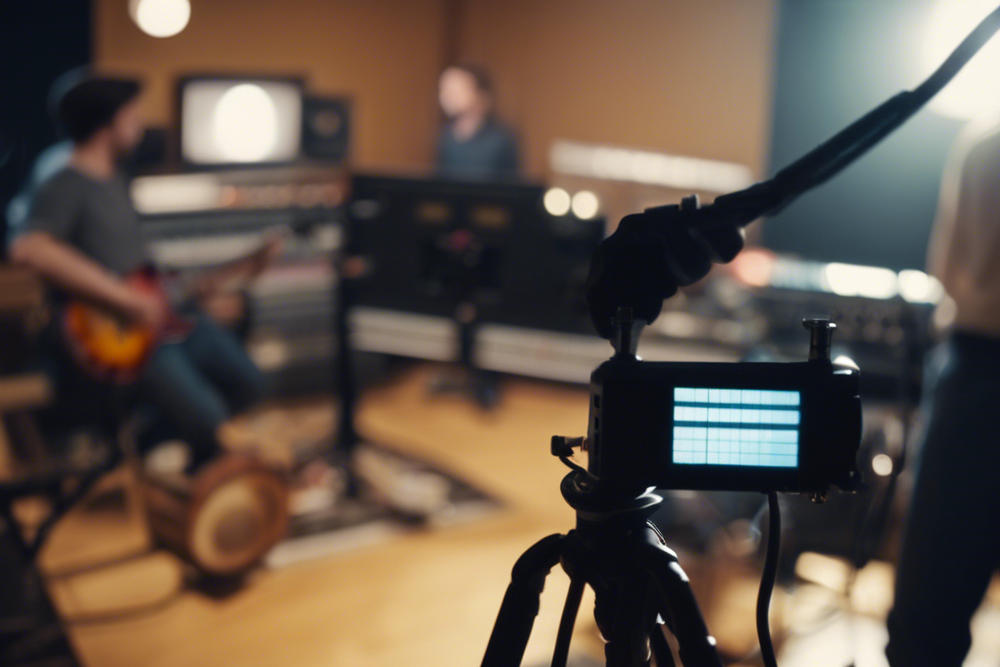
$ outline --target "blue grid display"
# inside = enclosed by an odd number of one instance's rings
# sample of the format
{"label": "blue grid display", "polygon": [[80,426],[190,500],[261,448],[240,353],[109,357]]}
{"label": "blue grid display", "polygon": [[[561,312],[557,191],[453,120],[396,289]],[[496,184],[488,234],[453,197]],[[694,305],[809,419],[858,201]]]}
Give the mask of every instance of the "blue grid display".
{"label": "blue grid display", "polygon": [[672,457],[674,463],[794,468],[798,466],[798,444],[801,396],[799,391],[775,390],[675,387],[674,392],[673,439]]}

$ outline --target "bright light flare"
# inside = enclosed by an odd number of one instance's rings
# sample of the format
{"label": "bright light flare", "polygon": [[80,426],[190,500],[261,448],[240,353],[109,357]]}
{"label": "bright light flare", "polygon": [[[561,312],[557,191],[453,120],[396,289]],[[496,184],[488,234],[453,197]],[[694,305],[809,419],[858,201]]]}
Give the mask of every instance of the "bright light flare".
{"label": "bright light flare", "polygon": [[562,188],[554,187],[546,191],[543,198],[543,204],[545,209],[550,215],[558,217],[566,215],[570,211],[571,205],[571,198],[568,192]]}
{"label": "bright light flare", "polygon": [[884,477],[889,476],[893,470],[893,462],[891,457],[883,453],[879,453],[872,458],[871,465],[873,471],[876,475]]}
{"label": "bright light flare", "polygon": [[906,300],[913,303],[935,303],[940,300],[943,295],[943,288],[938,280],[922,271],[907,269],[899,272],[898,279],[900,295]]}
{"label": "bright light flare", "polygon": [[[1000,39],[995,36],[973,58],[943,90],[930,101],[929,106],[943,115],[964,119],[971,118],[997,111],[1000,106]],[[928,74],[939,66],[951,52],[983,18],[997,7],[997,0],[939,0],[928,16],[925,32],[923,56],[924,69]]]}
{"label": "bright light flare", "polygon": [[189,0],[129,0],[129,14],[138,27],[144,32],[152,37],[163,38],[174,36],[184,30],[190,20],[191,8]]}
{"label": "bright light flare", "polygon": [[859,296],[877,299],[886,299],[894,297],[897,293],[897,286],[898,280],[896,272],[886,268],[836,263],[828,263],[823,270],[823,278],[824,286],[830,291],[840,296]]}
{"label": "bright light flare", "polygon": [[585,220],[592,219],[598,214],[600,205],[599,200],[596,194],[588,190],[584,190],[574,193],[571,202],[571,207],[574,215],[578,218]]}
{"label": "bright light flare", "polygon": [[771,284],[776,262],[776,258],[773,252],[762,248],[747,248],[734,259],[731,265],[732,274],[739,280],[750,287],[765,287]]}

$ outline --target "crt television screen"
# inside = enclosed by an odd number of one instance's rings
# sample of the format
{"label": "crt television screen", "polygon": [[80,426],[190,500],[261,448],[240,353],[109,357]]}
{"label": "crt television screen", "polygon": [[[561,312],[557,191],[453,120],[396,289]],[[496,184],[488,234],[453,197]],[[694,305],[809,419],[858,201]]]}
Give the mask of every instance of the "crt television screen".
{"label": "crt television screen", "polygon": [[193,77],[182,81],[179,89],[181,128],[181,156],[185,162],[205,165],[275,163],[292,161],[300,155],[303,93],[301,83],[293,79],[277,79],[226,77]]}

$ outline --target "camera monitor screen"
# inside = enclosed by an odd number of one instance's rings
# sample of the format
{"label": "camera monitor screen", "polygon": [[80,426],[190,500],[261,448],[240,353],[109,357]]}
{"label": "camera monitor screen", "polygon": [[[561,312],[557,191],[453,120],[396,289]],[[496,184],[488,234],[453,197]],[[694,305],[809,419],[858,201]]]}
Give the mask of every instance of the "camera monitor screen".
{"label": "camera monitor screen", "polygon": [[614,487],[632,490],[645,486],[672,489],[696,489],[823,492],[831,486],[854,489],[860,480],[856,458],[861,431],[861,410],[858,368],[851,362],[830,362],[820,358],[803,362],[694,363],[690,362],[642,362],[614,357],[592,373],[590,419],[588,427],[588,471]]}
{"label": "camera monitor screen", "polygon": [[200,76],[184,78],[179,84],[181,158],[187,163],[202,165],[242,165],[290,162],[300,156],[303,93],[301,81],[291,78],[217,77]]}
{"label": "camera monitor screen", "polygon": [[673,393],[672,462],[677,464],[798,468],[801,392],[792,390],[742,389],[729,388],[675,387]]}

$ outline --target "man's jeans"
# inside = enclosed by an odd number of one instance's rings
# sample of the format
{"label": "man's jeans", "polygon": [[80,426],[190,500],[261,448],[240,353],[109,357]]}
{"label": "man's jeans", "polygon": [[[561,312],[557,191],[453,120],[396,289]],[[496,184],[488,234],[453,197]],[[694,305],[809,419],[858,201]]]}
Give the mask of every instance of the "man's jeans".
{"label": "man's jeans", "polygon": [[205,316],[199,316],[194,330],[182,342],[162,344],[148,362],[139,381],[140,398],[152,404],[169,432],[187,442],[191,446],[194,465],[204,462],[218,451],[217,430],[231,415],[248,407],[260,399],[264,392],[263,377],[236,338]]}
{"label": "man's jeans", "polygon": [[1000,563],[1000,370],[1000,340],[958,333],[936,351],[940,374],[929,386],[925,403],[926,430],[897,575],[894,607],[889,618],[889,641],[886,652],[892,667],[959,667],[971,645],[970,619],[981,601],[994,571]]}

